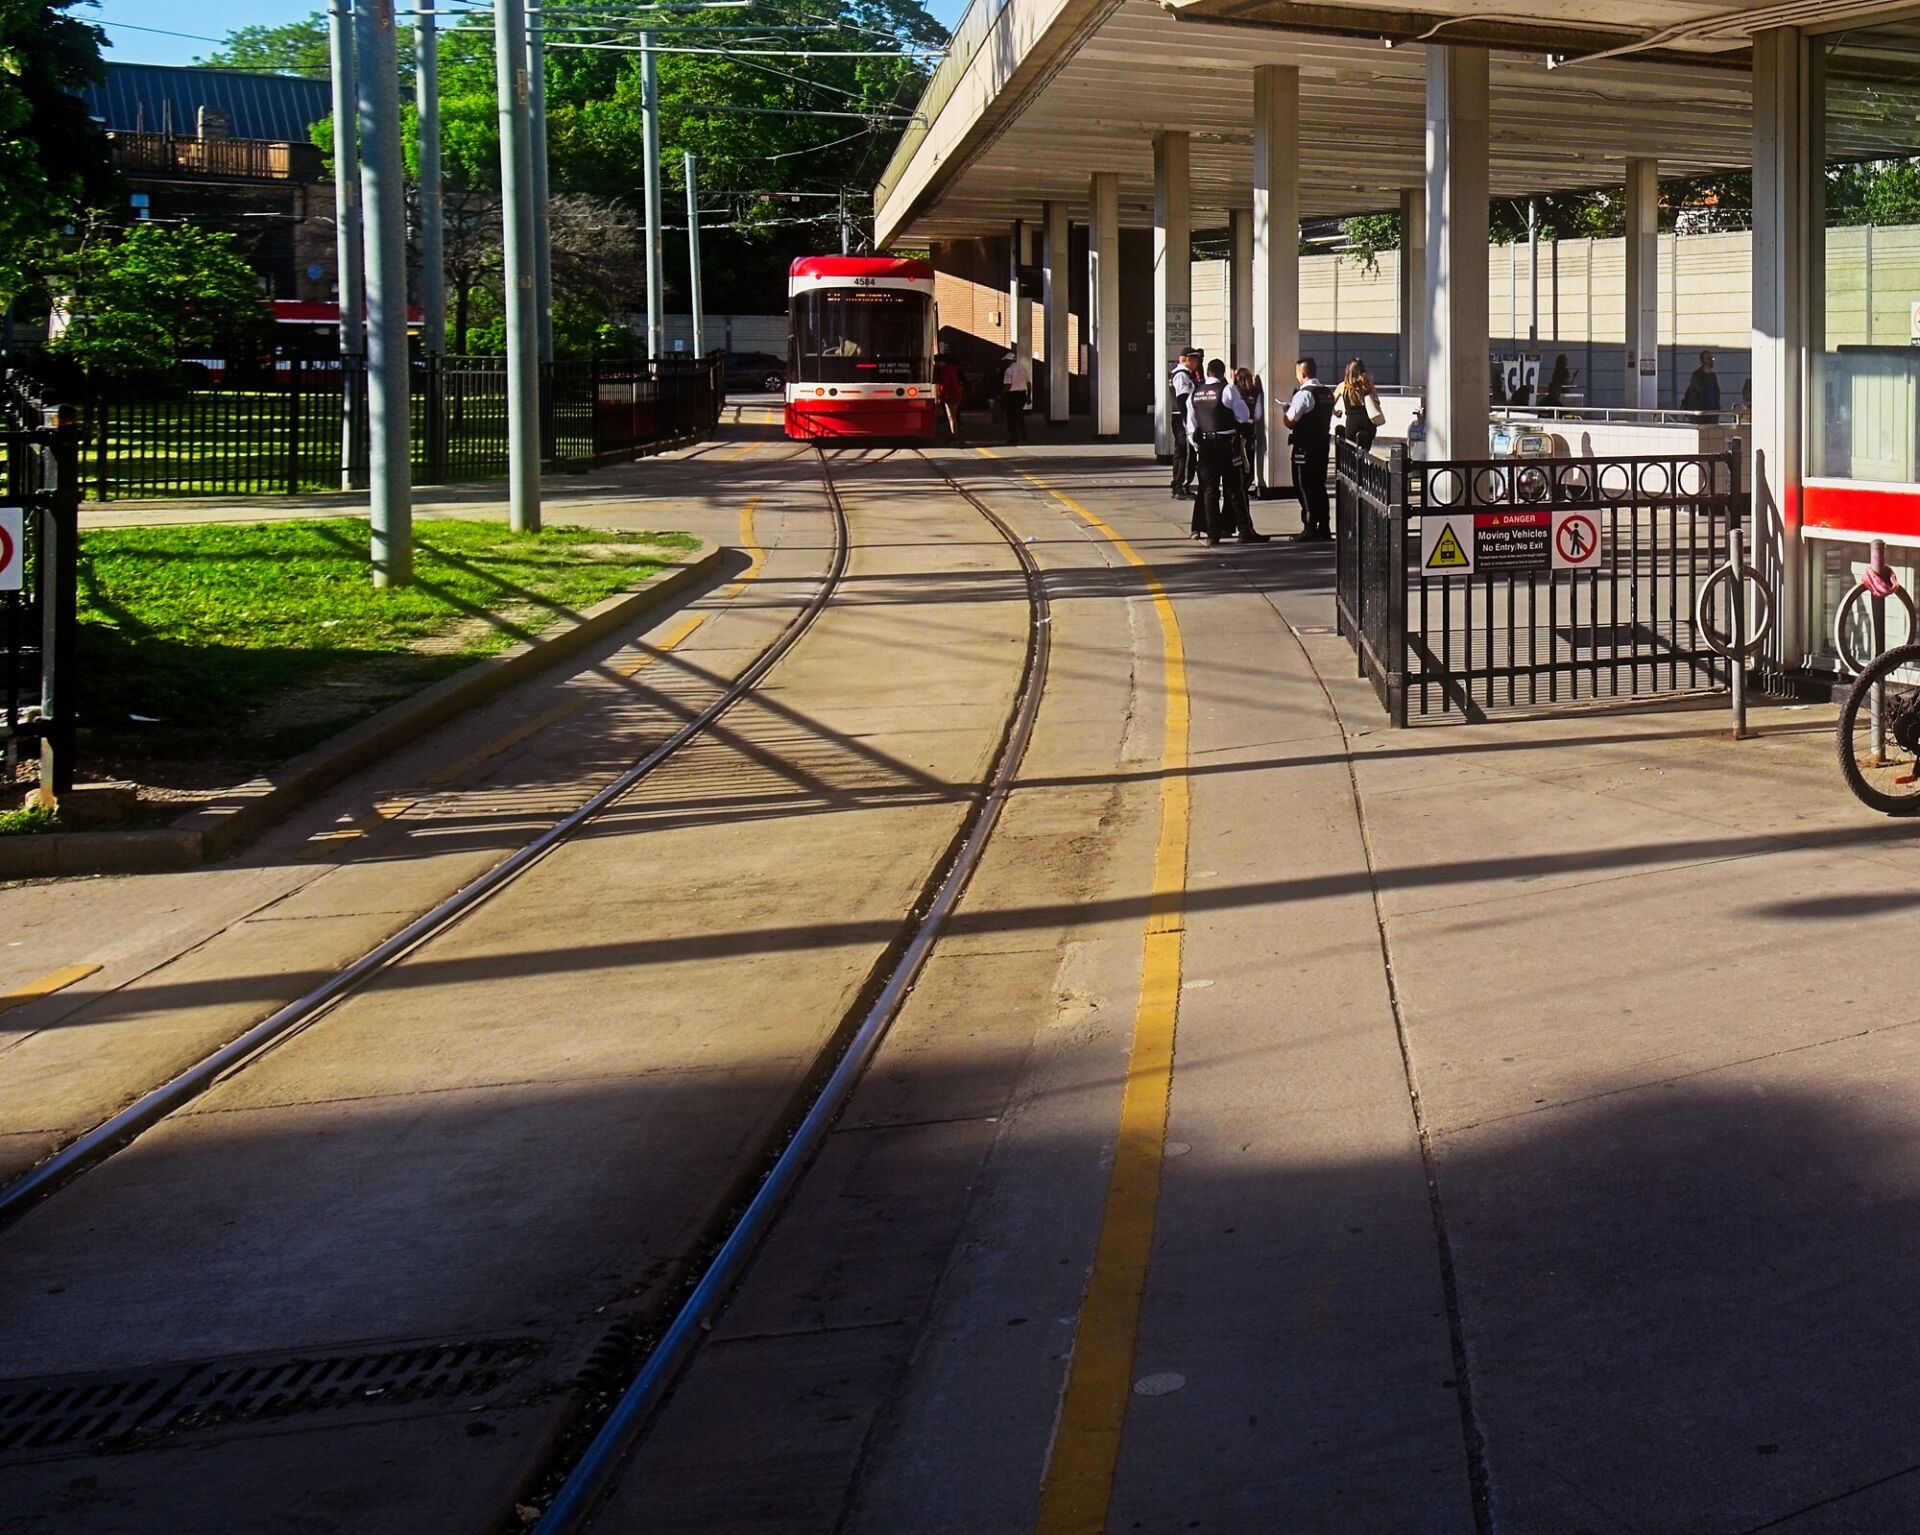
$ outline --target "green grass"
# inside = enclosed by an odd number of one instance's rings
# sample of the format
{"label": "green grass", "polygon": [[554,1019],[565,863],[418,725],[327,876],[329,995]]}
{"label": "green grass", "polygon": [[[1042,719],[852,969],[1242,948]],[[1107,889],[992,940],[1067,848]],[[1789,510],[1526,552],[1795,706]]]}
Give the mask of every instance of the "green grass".
{"label": "green grass", "polygon": [[0,811],[0,836],[18,835],[56,831],[60,829],[58,812],[36,807]]}
{"label": "green grass", "polygon": [[496,522],[425,520],[415,525],[415,582],[406,587],[375,591],[370,582],[366,523],[344,518],[260,524],[95,530],[84,533],[80,549],[82,751],[95,768],[146,783],[215,781],[278,760],[481,656],[523,640],[654,573],[671,554],[697,547],[687,535],[564,528],[520,536]]}

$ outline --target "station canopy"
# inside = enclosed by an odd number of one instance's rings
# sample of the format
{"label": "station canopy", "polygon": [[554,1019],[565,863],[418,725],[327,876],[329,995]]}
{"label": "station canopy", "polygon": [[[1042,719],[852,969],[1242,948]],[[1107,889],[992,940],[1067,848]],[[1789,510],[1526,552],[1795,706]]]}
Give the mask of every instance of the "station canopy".
{"label": "station canopy", "polygon": [[[1152,222],[1152,135],[1174,129],[1189,133],[1193,222],[1201,228],[1252,202],[1253,68],[1271,63],[1300,69],[1299,201],[1305,218],[1385,210],[1424,178],[1425,42],[1484,44],[1491,55],[1491,190],[1495,198],[1589,188],[1620,180],[1627,159],[1654,159],[1665,179],[1748,167],[1752,162],[1750,34],[1757,28],[1800,24],[1828,29],[1913,9],[1879,0],[1808,0],[1739,7],[1685,0],[1501,0],[1492,4],[1310,4],[1266,0],[973,0],[876,192],[876,236],[883,247],[1001,232],[1015,219],[1038,220],[1043,201],[1061,201],[1084,219],[1091,172],[1118,173],[1122,224]],[[1870,158],[1886,139],[1873,122],[1873,89],[1861,85],[1857,129],[1835,122],[1828,158]],[[1886,64],[1909,81],[1913,58]]]}

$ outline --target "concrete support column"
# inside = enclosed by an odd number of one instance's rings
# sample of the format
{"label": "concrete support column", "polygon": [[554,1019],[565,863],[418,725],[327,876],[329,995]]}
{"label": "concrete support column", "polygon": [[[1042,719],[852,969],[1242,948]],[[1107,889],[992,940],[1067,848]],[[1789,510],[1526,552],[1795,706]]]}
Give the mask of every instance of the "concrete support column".
{"label": "concrete support column", "polygon": [[[1293,66],[1257,66],[1254,72],[1254,172],[1252,312],[1252,365],[1277,408],[1293,393],[1295,360],[1299,352],[1299,202],[1297,149],[1299,142],[1299,71]],[[1293,486],[1287,434],[1276,422],[1267,433],[1268,485],[1283,490]]]}
{"label": "concrete support column", "polygon": [[1625,204],[1625,404],[1630,408],[1654,409],[1658,406],[1659,360],[1658,182],[1656,161],[1631,158],[1626,165]]}
{"label": "concrete support column", "polygon": [[1119,189],[1117,172],[1094,172],[1090,178],[1091,220],[1089,238],[1090,339],[1093,356],[1093,416],[1095,437],[1117,438],[1120,428],[1120,361],[1122,342],[1119,319]]}
{"label": "concrete support column", "polygon": [[1067,205],[1062,202],[1046,202],[1043,211],[1043,259],[1044,263],[1043,314],[1047,376],[1047,421],[1062,424],[1069,419],[1070,391],[1070,360],[1069,356],[1070,284],[1068,273],[1070,230]]}
{"label": "concrete support column", "polygon": [[1192,343],[1191,300],[1190,145],[1186,132],[1171,131],[1153,136],[1155,210],[1154,239],[1154,333],[1158,349],[1154,413],[1156,454],[1163,458],[1171,456],[1170,396],[1166,384],[1181,348]]}
{"label": "concrete support column", "polygon": [[1427,212],[1426,284],[1428,295],[1427,395],[1428,459],[1483,458],[1488,450],[1489,362],[1488,326],[1489,136],[1489,55],[1484,46],[1427,46],[1426,196]]}
{"label": "concrete support column", "polygon": [[1797,28],[1759,30],[1753,34],[1754,138],[1752,272],[1752,557],[1775,587],[1777,616],[1771,648],[1774,660],[1792,668],[1802,662],[1808,645],[1804,562],[1801,551],[1803,462],[1810,354],[1816,343],[1815,242],[1824,211],[1817,190],[1822,159],[1818,57]]}
{"label": "concrete support column", "polygon": [[1031,248],[1024,222],[1017,220],[1013,223],[1009,247],[1008,307],[1008,347],[1027,368],[1031,378],[1033,343],[1030,307],[1022,292],[1020,276],[1022,266],[1030,261]]}
{"label": "concrete support column", "polygon": [[1229,311],[1230,365],[1234,367],[1250,366],[1254,354],[1253,283],[1253,258],[1254,244],[1253,217],[1251,209],[1235,209],[1230,211]]}
{"label": "concrete support column", "polygon": [[1427,208],[1425,187],[1403,188],[1400,193],[1401,246],[1399,255],[1398,286],[1400,378],[1403,385],[1422,388],[1426,381],[1428,338],[1427,235]]}

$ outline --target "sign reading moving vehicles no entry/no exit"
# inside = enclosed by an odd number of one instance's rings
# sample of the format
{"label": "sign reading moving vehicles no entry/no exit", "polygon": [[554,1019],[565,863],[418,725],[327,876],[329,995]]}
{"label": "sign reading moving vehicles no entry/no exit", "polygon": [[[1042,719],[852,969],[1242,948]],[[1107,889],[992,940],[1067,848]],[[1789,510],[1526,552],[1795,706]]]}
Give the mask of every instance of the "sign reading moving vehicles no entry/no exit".
{"label": "sign reading moving vehicles no entry/no exit", "polygon": [[1518,509],[1429,515],[1422,517],[1420,571],[1428,578],[1589,569],[1599,568],[1600,545],[1597,526],[1591,512]]}
{"label": "sign reading moving vehicles no entry/no exit", "polygon": [[24,557],[23,524],[23,508],[0,506],[0,591],[18,591],[23,589]]}

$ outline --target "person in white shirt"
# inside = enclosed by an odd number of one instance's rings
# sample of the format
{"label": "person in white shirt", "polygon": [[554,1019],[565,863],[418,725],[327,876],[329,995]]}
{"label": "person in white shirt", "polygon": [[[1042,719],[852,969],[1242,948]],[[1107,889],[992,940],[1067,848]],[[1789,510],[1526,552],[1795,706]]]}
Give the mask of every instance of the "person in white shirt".
{"label": "person in white shirt", "polygon": [[1030,390],[1030,377],[1028,371],[1014,352],[1009,351],[1003,355],[1004,370],[1002,378],[1002,406],[1009,445],[1018,445],[1026,440],[1024,418]]}
{"label": "person in white shirt", "polygon": [[1236,531],[1242,543],[1266,542],[1268,538],[1252,529],[1239,465],[1239,428],[1250,420],[1250,409],[1245,399],[1226,379],[1226,365],[1216,358],[1207,365],[1207,376],[1188,396],[1186,426],[1199,462],[1200,489],[1196,501],[1192,536],[1216,545],[1228,530]]}
{"label": "person in white shirt", "polygon": [[1307,356],[1296,363],[1297,388],[1283,415],[1291,434],[1291,458],[1296,490],[1302,507],[1303,538],[1313,541],[1332,538],[1327,480],[1334,407],[1334,392],[1318,380],[1315,360]]}
{"label": "person in white shirt", "polygon": [[1189,440],[1187,426],[1188,402],[1193,391],[1202,379],[1201,353],[1190,346],[1182,349],[1169,381],[1171,399],[1170,430],[1172,441],[1172,475],[1171,494],[1176,499],[1193,494],[1193,484],[1197,465]]}

